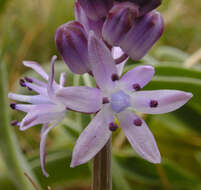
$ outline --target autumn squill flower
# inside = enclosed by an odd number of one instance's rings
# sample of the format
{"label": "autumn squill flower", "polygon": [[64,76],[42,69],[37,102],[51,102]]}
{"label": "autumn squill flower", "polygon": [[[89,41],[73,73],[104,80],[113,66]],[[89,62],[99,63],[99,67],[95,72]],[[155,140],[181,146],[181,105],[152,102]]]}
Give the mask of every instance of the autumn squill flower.
{"label": "autumn squill flower", "polygon": [[[71,167],[73,167],[85,163],[95,156],[104,146],[108,141],[111,136],[112,132],[116,130],[119,126],[115,123],[115,119],[117,118],[122,129],[131,145],[141,157],[153,163],[161,163],[161,157],[155,141],[154,137],[143,119],[138,116],[135,112],[141,112],[147,114],[159,114],[171,112],[179,108],[187,102],[192,97],[191,93],[175,90],[166,90],[140,91],[152,78],[154,74],[154,68],[151,66],[139,66],[131,70],[122,76],[121,79],[117,73],[117,68],[115,67],[115,63],[110,51],[100,39],[96,38],[92,31],[89,35],[89,59],[92,71],[98,87],[98,89],[101,93],[102,104],[99,111],[95,117],[84,130],[76,142],[73,152]],[[93,93],[91,96],[95,96]]]}
{"label": "autumn squill flower", "polygon": [[[9,93],[8,97],[14,100],[24,102],[27,104],[21,104],[11,103],[11,109],[18,110],[27,113],[23,120],[19,122],[15,120],[11,124],[15,126],[19,126],[19,130],[23,131],[38,124],[42,124],[41,134],[40,151],[41,164],[42,170],[45,176],[48,176],[48,174],[45,170],[45,156],[46,158],[45,144],[46,138],[50,130],[61,122],[64,118],[68,109],[80,112],[89,113],[93,113],[97,112],[100,108],[101,102],[99,101],[101,96],[99,90],[94,88],[86,87],[64,87],[66,82],[66,78],[65,73],[61,73],[60,78],[60,82],[61,83],[57,84],[54,79],[54,64],[56,59],[56,55],[52,58],[51,69],[51,73],[49,77],[48,75],[38,63],[30,61],[25,61],[22,63],[26,66],[31,68],[37,72],[46,82],[41,81],[37,79],[29,77],[24,77],[26,78],[20,80],[20,85],[23,87],[27,87],[30,91],[34,91],[39,95],[29,95],[31,96],[17,94],[13,93]],[[91,96],[92,93],[95,96]]]}

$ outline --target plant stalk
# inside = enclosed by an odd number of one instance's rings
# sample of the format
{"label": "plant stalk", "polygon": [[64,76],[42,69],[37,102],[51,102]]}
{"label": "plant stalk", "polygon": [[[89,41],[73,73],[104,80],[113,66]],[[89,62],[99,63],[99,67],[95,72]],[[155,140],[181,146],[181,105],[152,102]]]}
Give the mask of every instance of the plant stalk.
{"label": "plant stalk", "polygon": [[111,167],[111,152],[112,138],[110,138],[106,145],[103,148],[95,157],[93,163],[93,169],[92,186],[92,190],[112,190],[112,186]]}

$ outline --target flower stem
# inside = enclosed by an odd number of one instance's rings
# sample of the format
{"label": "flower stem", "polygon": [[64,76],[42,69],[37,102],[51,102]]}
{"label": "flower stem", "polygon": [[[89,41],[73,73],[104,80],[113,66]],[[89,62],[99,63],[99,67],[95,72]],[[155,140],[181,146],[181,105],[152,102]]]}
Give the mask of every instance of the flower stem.
{"label": "flower stem", "polygon": [[111,190],[112,188],[111,168],[111,150],[112,138],[110,138],[106,145],[103,148],[95,157],[93,163],[93,176],[92,181],[93,179],[92,186],[92,190]]}
{"label": "flower stem", "polygon": [[16,137],[10,125],[10,121],[8,109],[9,109],[7,97],[7,78],[6,74],[5,65],[0,58],[0,106],[1,104],[0,115],[0,146],[1,152],[4,159],[8,168],[9,176],[17,189],[22,190],[32,190],[34,189],[27,179],[25,178],[24,173],[25,172],[26,172],[32,175],[29,169],[25,159],[22,154],[18,145]]}

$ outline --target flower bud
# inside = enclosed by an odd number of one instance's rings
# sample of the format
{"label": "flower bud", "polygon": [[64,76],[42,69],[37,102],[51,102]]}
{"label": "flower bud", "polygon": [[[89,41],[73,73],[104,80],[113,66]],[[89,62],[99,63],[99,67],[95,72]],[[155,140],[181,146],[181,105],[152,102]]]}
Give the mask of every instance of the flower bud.
{"label": "flower bud", "polygon": [[112,8],[113,4],[113,0],[79,0],[79,1],[81,5],[85,11],[88,17],[93,20],[98,20],[105,17],[106,16],[107,16],[109,10]]}
{"label": "flower bud", "polygon": [[76,20],[82,24],[86,32],[89,33],[90,30],[93,30],[97,37],[102,38],[102,31],[103,23],[104,23],[103,19],[97,20],[98,21],[90,19],[86,14],[86,13],[77,0],[74,7],[74,9]]}
{"label": "flower bud", "polygon": [[124,38],[127,33],[131,28],[134,25],[136,17],[138,16],[138,7],[134,5],[135,4],[128,2],[124,2],[126,3],[121,3],[114,5],[112,9],[110,11],[104,24],[102,32],[103,37],[110,45],[114,46],[118,46],[122,38]]}
{"label": "flower bud", "polygon": [[161,36],[163,32],[164,26],[163,19],[160,13],[155,11],[152,11],[144,16],[137,19],[136,22],[130,30],[126,35],[120,42],[118,45],[122,48],[123,51],[127,54],[134,60],[138,60],[142,58],[151,48],[154,44]]}
{"label": "flower bud", "polygon": [[122,2],[129,1],[133,3],[138,6],[139,6],[139,16],[142,16],[158,7],[162,2],[162,0],[117,0],[115,1]]}
{"label": "flower bud", "polygon": [[55,36],[55,40],[56,46],[60,54],[65,62],[69,67],[71,71],[77,74],[82,74],[90,71],[89,67],[88,54],[88,43],[87,34],[83,27],[79,22],[75,21],[74,22],[70,22],[62,25],[57,29]]}

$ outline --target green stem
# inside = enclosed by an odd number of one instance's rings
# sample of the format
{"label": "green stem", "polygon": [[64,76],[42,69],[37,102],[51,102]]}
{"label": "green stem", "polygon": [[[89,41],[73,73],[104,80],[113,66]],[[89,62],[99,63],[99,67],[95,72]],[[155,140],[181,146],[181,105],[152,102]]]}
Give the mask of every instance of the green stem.
{"label": "green stem", "polygon": [[[22,190],[33,190],[34,188],[30,183],[24,176],[24,172],[29,173],[29,175],[33,176],[31,173],[27,163],[20,150],[20,148],[17,142],[17,140],[13,130],[10,125],[10,121],[8,109],[9,109],[7,97],[7,86],[8,88],[7,79],[7,75],[5,67],[5,64],[0,59],[0,106],[1,104],[0,111],[0,149],[7,166],[9,175],[10,177],[17,189]],[[34,180],[35,182],[35,177]]]}
{"label": "green stem", "polygon": [[100,152],[95,156],[93,164],[93,175],[92,190],[111,190],[112,188],[111,168],[111,149],[112,139],[110,138],[108,142]]}

